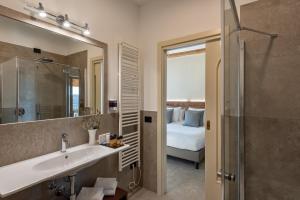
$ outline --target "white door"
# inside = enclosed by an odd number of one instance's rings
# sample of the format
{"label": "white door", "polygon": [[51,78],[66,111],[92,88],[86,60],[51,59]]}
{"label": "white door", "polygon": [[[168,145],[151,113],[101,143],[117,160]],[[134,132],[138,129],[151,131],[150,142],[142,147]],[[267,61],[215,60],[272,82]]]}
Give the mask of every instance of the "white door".
{"label": "white door", "polygon": [[221,139],[220,135],[221,127],[221,119],[220,104],[221,100],[220,89],[220,67],[221,49],[220,40],[205,43],[206,45],[206,86],[205,90],[206,106],[206,112],[205,116],[206,122],[206,130],[205,135],[206,135],[205,158],[205,200],[221,200],[221,180],[218,179],[217,174],[221,167]]}

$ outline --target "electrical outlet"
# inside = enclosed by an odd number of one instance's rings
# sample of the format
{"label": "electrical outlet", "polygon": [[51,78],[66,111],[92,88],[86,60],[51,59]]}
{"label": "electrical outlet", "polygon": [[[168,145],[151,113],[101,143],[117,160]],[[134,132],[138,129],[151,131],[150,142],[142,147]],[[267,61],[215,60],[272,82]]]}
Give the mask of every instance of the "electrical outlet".
{"label": "electrical outlet", "polygon": [[152,117],[150,116],[145,116],[145,120],[144,118],[145,123],[152,123]]}
{"label": "electrical outlet", "polygon": [[41,54],[41,49],[37,48],[33,48],[33,52],[39,54]]}

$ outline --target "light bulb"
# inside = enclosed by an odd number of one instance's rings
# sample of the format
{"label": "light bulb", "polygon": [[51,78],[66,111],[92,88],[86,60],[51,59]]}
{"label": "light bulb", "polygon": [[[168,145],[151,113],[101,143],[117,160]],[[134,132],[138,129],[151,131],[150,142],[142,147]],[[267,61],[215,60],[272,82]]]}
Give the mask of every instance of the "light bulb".
{"label": "light bulb", "polygon": [[68,15],[66,14],[64,19],[63,26],[67,28],[68,28],[72,25],[71,24],[69,21]]}
{"label": "light bulb", "polygon": [[83,35],[90,35],[90,31],[87,29],[86,30],[85,29],[83,33],[85,34]]}
{"label": "light bulb", "polygon": [[40,17],[45,18],[47,17],[47,13],[44,11],[40,11],[39,14]]}
{"label": "light bulb", "polygon": [[43,18],[47,17],[47,13],[46,13],[44,8],[42,4],[43,3],[39,3],[39,7],[37,8],[39,11],[39,16]]}
{"label": "light bulb", "polygon": [[70,22],[65,20],[63,23],[63,26],[67,28],[69,28],[71,26]]}
{"label": "light bulb", "polygon": [[90,35],[90,33],[89,28],[87,23],[86,22],[84,27],[83,34],[86,35]]}

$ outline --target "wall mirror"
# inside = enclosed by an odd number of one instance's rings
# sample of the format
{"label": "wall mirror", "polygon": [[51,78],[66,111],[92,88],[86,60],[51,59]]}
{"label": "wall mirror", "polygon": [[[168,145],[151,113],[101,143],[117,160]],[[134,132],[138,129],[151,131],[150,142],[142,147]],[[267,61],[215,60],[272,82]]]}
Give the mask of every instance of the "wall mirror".
{"label": "wall mirror", "polygon": [[39,20],[13,10],[1,6],[0,11],[0,73],[0,124],[51,119],[57,118],[74,117],[99,113],[105,113],[107,110],[107,66],[106,62],[107,56],[107,46],[103,43],[80,35]]}

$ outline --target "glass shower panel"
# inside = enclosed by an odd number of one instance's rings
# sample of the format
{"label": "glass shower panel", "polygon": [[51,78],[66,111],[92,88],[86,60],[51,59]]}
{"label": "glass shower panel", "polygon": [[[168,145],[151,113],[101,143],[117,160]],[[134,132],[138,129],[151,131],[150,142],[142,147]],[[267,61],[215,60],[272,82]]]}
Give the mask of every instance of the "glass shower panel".
{"label": "glass shower panel", "polygon": [[242,194],[243,190],[242,186],[243,172],[241,164],[241,152],[243,141],[242,135],[243,123],[243,106],[242,102],[243,88],[243,63],[241,60],[243,53],[243,46],[240,40],[238,28],[239,24],[235,23],[240,19],[235,15],[231,0],[225,0],[224,9],[224,17],[222,33],[223,35],[223,42],[224,86],[224,110],[223,117],[222,152],[222,170],[223,192],[223,196],[225,200],[238,200],[242,199]]}
{"label": "glass shower panel", "polygon": [[20,122],[29,121],[33,121],[37,119],[37,112],[36,108],[37,100],[36,86],[37,88],[36,79],[36,66],[34,61],[23,59],[18,59],[18,83],[19,87],[18,92],[19,92],[18,97],[18,110],[19,112],[18,117],[18,121]]}
{"label": "glass shower panel", "polygon": [[18,118],[16,114],[17,108],[17,91],[18,93],[17,86],[17,58],[14,58],[9,60],[2,63],[1,64],[1,112],[1,123],[11,123],[16,122]]}
{"label": "glass shower panel", "polygon": [[55,63],[46,59],[36,60],[24,59],[16,57],[0,64],[0,83],[1,89],[0,106],[0,117],[1,123],[7,123],[31,121],[67,117],[79,116],[80,112],[80,100],[79,96],[81,91],[80,86],[80,69],[76,67],[72,67],[64,64]]}
{"label": "glass shower panel", "polygon": [[37,119],[40,120],[46,119],[61,118],[67,116],[66,113],[66,77],[64,71],[64,66],[60,64],[52,63],[36,63],[36,67],[37,97]]}

